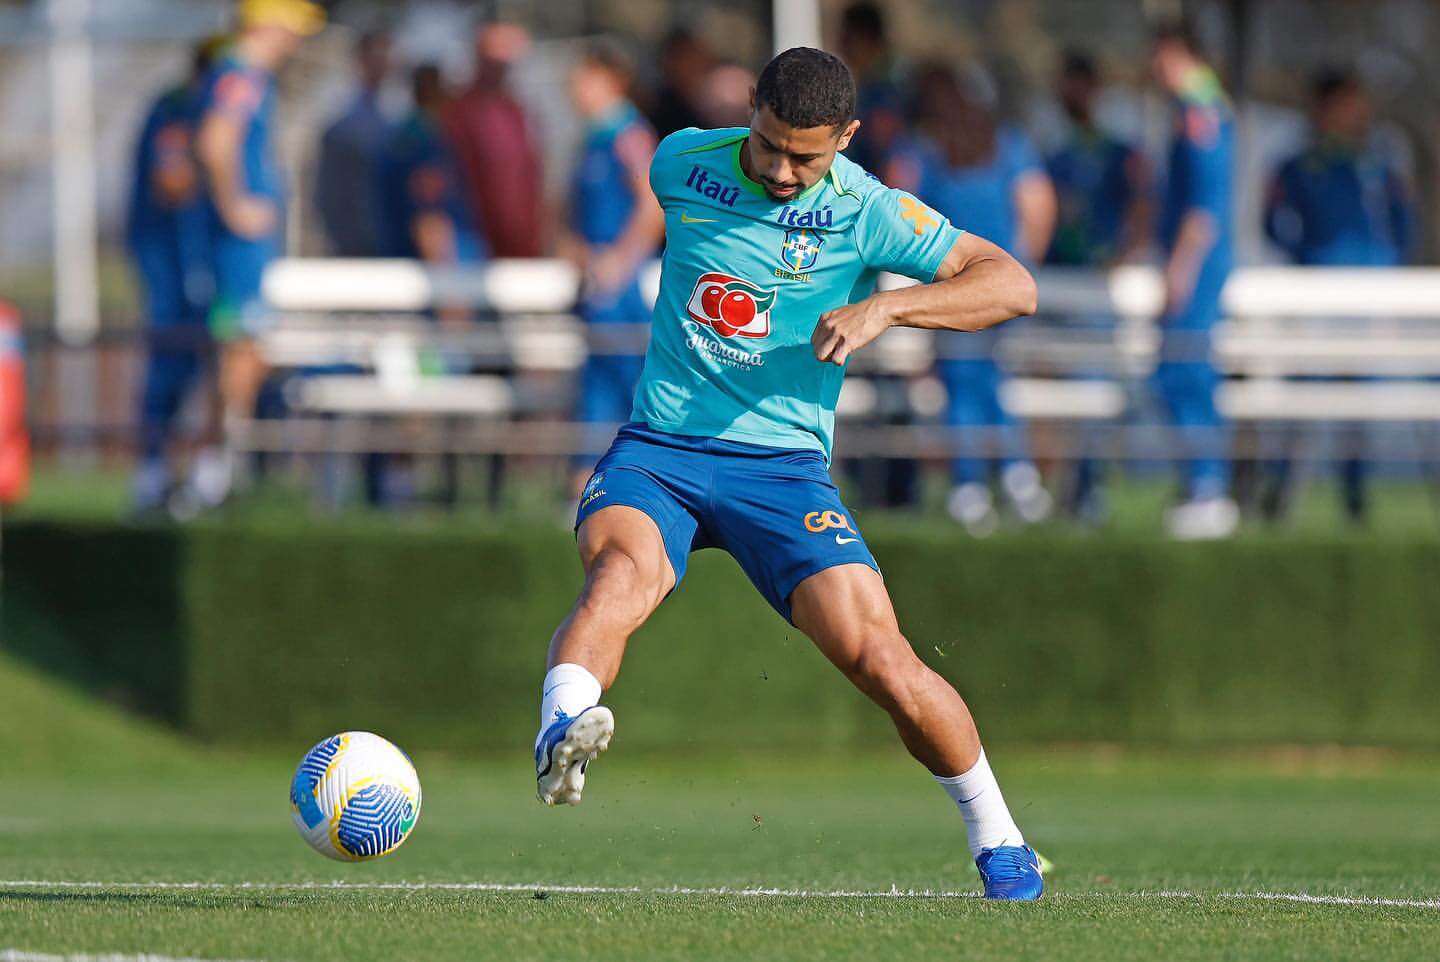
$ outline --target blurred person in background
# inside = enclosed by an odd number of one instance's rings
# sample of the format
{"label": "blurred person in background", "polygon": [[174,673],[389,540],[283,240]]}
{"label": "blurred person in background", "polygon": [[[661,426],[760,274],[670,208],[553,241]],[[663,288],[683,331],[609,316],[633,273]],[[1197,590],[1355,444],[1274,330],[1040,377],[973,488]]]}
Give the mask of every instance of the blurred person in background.
{"label": "blurred person in background", "polygon": [[508,23],[489,23],[475,33],[476,64],[473,84],[448,103],[443,124],[458,159],[469,206],[482,226],[488,246],[495,257],[538,257],[544,252],[544,185],[541,153],[527,111],[509,88],[509,71],[529,50],[530,36],[522,26]]}
{"label": "blurred person in background", "polygon": [[[411,71],[412,112],[392,129],[380,150],[373,187],[379,211],[381,256],[419,260],[431,265],[478,264],[487,257],[486,244],[461,188],[458,164],[441,124],[447,102],[442,74],[437,64],[421,64]],[[373,452],[365,458],[365,493],[368,504],[393,507],[413,503],[418,492],[413,458]],[[453,330],[463,329],[472,319],[468,305],[438,305],[436,311],[440,324]],[[445,476],[445,500],[452,504],[456,495],[458,462],[451,456],[441,459]],[[428,363],[434,369],[448,373],[468,373],[468,359],[442,357]]]}
{"label": "blurred person in background", "polygon": [[650,310],[640,289],[639,271],[651,260],[664,233],[663,214],[649,187],[649,167],[657,142],[655,134],[628,96],[632,75],[630,63],[617,47],[599,43],[590,46],[572,71],[569,84],[572,101],[585,126],[584,142],[571,189],[569,227],[561,242],[562,252],[580,267],[583,276],[578,311],[588,330],[588,353],[579,378],[575,420],[588,425],[605,425],[604,435],[587,435],[588,446],[577,461],[573,495],[578,496],[593,464],[611,439],[614,427],[629,421],[635,392],[644,363]]}
{"label": "blurred person in background", "polygon": [[[1273,174],[1266,197],[1264,220],[1266,235],[1298,265],[1327,267],[1396,267],[1407,263],[1415,237],[1416,208],[1401,172],[1369,142],[1371,104],[1356,74],[1329,67],[1316,75],[1311,86],[1312,141],[1297,155],[1286,160]],[[1289,458],[1270,464],[1270,484],[1263,506],[1266,517],[1277,520],[1287,514],[1300,485]],[[1362,458],[1347,455],[1340,462],[1342,502],[1349,520],[1363,522],[1366,511],[1365,482],[1366,464]]]}
{"label": "blurred person in background", "polygon": [[[993,108],[994,97],[987,78],[973,71],[964,80],[946,65],[933,64],[917,72],[915,135],[896,146],[886,172],[885,182],[914,194],[958,225],[993,242],[1025,264],[1036,264],[1049,246],[1055,215],[1054,191],[1040,159],[1020,129],[999,123]],[[951,516],[973,535],[986,536],[995,530],[998,518],[990,488],[990,461],[976,450],[973,433],[977,427],[994,435],[1000,448],[998,461],[1002,491],[1017,515],[1025,524],[1038,522],[1049,516],[1053,503],[1027,450],[1024,428],[1004,409],[999,396],[1004,374],[994,357],[996,335],[948,333],[937,335],[937,371],[948,392],[946,419],[960,452],[952,462],[953,487],[946,506]]]}
{"label": "blurred person in background", "polygon": [[390,123],[381,108],[380,97],[391,67],[391,37],[384,32],[362,33],[353,51],[359,87],[345,111],[323,134],[316,166],[315,201],[332,253],[341,257],[374,257],[382,255],[381,225],[374,189],[379,158],[390,131]]}
{"label": "blurred person in background", "polygon": [[[1101,88],[1101,78],[1094,62],[1086,53],[1072,51],[1065,53],[1056,84],[1056,96],[1071,123],[1061,147],[1047,158],[1046,166],[1057,196],[1056,228],[1045,261],[1050,265],[1099,269],[1139,257],[1151,237],[1150,177],[1141,151],[1103,130],[1095,118],[1095,102]],[[1104,519],[1105,509],[1099,487],[1099,466],[1093,457],[1077,458],[1072,479],[1063,498],[1066,514],[1096,524]],[[1078,319],[1081,324],[1107,337],[1114,328],[1115,317],[1108,314]],[[1084,447],[1093,447],[1093,439],[1085,439]],[[1104,371],[1092,375],[1104,378]]]}
{"label": "blurred person in background", "polygon": [[1086,54],[1073,50],[1065,55],[1055,92],[1071,124],[1061,147],[1047,158],[1046,166],[1056,193],[1058,205],[1055,232],[1045,259],[1047,263],[1060,266],[1105,267],[1138,257],[1150,239],[1149,177],[1143,155],[1133,146],[1106,132],[1095,120],[1095,102],[1102,83],[1094,61]]}
{"label": "blurred person in background", "polygon": [[700,37],[687,28],[673,29],[666,37],[660,50],[660,84],[648,114],[651,123],[660,138],[681,129],[707,126],[702,107],[705,83],[715,64],[714,55]]}
{"label": "blurred person in background", "polygon": [[375,166],[375,178],[367,191],[378,198],[380,233],[377,246],[382,257],[418,259],[431,264],[476,263],[485,257],[487,247],[463,192],[456,154],[446,137],[441,123],[447,103],[441,71],[434,63],[416,66],[411,73],[413,108],[408,116],[390,130],[382,144]]}
{"label": "blurred person in background", "polygon": [[[884,173],[886,160],[905,128],[908,94],[903,73],[889,41],[884,13],[879,5],[863,0],[849,4],[842,12],[838,42],[840,55],[852,72],[857,86],[857,116],[865,133],[847,146],[847,157],[877,175]],[[844,460],[843,469],[856,480],[859,496],[864,504],[902,507],[917,504],[921,495],[921,474],[917,460],[906,458],[868,457]],[[914,416],[908,397],[911,378],[880,372],[869,378],[877,397],[875,408],[883,424],[899,427],[913,423]]]}
{"label": "blurred person in background", "polygon": [[173,442],[177,417],[200,375],[210,348],[207,323],[214,287],[209,250],[208,223],[201,178],[194,157],[194,137],[207,72],[225,38],[211,38],[193,50],[190,74],[185,82],[162,93],[149,109],[136,145],[127,220],[127,246],[134,259],[142,284],[149,351],[140,408],[140,460],[133,483],[134,508],[141,514],[164,510],[172,492],[174,477],[169,448]]}
{"label": "blurred person in background", "polygon": [[841,56],[857,80],[857,116],[865,130],[865,137],[855,139],[847,149],[849,157],[866,169],[877,172],[883,170],[889,152],[904,130],[906,107],[909,95],[901,69],[890,45],[883,12],[878,5],[868,0],[862,0],[848,6],[843,12],[839,45]]}
{"label": "blurred person in background", "polygon": [[749,101],[750,92],[756,81],[755,75],[747,69],[736,64],[720,64],[708,72],[702,86],[699,104],[700,128],[716,128],[745,125],[751,112]]}
{"label": "blurred person in background", "polygon": [[1201,58],[1196,42],[1184,24],[1167,24],[1156,30],[1151,65],[1159,83],[1172,99],[1174,125],[1159,223],[1165,288],[1160,359],[1154,376],[1177,432],[1185,457],[1182,500],[1165,514],[1167,532],[1179,539],[1221,538],[1233,533],[1239,522],[1238,508],[1229,495],[1230,476],[1225,447],[1225,426],[1214,399],[1219,376],[1211,355],[1211,330],[1221,316],[1221,294],[1232,265],[1233,118],[1231,105],[1214,70]]}
{"label": "blurred person in background", "polygon": [[[285,184],[273,143],[275,132],[276,73],[299,48],[303,39],[321,31],[325,22],[325,10],[308,0],[240,0],[240,31],[232,47],[219,59],[203,94],[196,148],[207,187],[216,296],[210,315],[211,331],[221,349],[219,384],[224,418],[229,422],[251,418],[267,370],[255,339],[272,318],[260,292],[264,268],[282,252]],[[199,509],[218,505],[228,496],[233,476],[232,457],[222,447],[210,447],[198,457],[191,492]]]}

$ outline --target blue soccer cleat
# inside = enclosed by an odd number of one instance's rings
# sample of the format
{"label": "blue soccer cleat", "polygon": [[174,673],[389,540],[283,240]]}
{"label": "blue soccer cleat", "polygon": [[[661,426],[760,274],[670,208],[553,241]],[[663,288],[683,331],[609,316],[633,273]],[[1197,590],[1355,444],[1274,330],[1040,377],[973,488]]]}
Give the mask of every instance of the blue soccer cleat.
{"label": "blue soccer cleat", "polygon": [[535,749],[538,800],[547,805],[580,804],[587,764],[607,749],[614,732],[614,716],[610,709],[598,705],[587,708],[573,717],[561,717],[544,730]]}
{"label": "blue soccer cleat", "polygon": [[983,850],[975,861],[984,884],[984,898],[996,900],[1032,901],[1041,898],[1043,890],[1042,867],[1040,857],[1030,846],[1001,846]]}

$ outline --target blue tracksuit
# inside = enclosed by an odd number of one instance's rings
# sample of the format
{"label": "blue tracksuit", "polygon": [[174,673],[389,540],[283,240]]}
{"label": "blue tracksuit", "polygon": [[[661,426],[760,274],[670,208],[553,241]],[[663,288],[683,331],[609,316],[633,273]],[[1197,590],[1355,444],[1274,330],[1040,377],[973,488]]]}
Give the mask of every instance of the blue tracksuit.
{"label": "blue tracksuit", "polygon": [[1058,211],[1055,233],[1046,258],[1047,263],[1068,266],[1103,266],[1118,256],[1126,214],[1135,200],[1134,166],[1139,161],[1134,149],[1095,128],[1079,128],[1065,145],[1048,159],[1046,166],[1057,195]]}
{"label": "blue tracksuit", "polygon": [[[1339,143],[1318,141],[1280,166],[1272,179],[1264,210],[1266,235],[1299,265],[1334,267],[1394,267],[1406,263],[1415,235],[1415,207],[1398,172],[1378,157]],[[1365,461],[1358,457],[1344,457],[1340,468],[1346,509],[1357,518],[1364,510]],[[1291,465],[1283,459],[1270,465],[1277,485],[1287,485]]]}
{"label": "blue tracksuit", "polygon": [[[616,243],[635,211],[637,199],[632,185],[637,174],[644,176],[657,143],[653,131],[632,105],[626,102],[610,114],[588,126],[571,189],[570,228],[593,249]],[[580,373],[575,418],[582,423],[613,425],[628,421],[644,361],[645,338],[643,325],[651,318],[636,275],[610,293],[583,292],[577,309],[589,332],[589,355]],[[595,450],[579,460],[592,464],[609,438],[596,439]],[[608,325],[627,325],[608,331]]]}
{"label": "blue tracksuit", "polygon": [[191,196],[176,203],[158,196],[155,179],[174,167],[194,164],[192,149],[198,105],[197,91],[188,85],[165,92],[151,107],[137,143],[127,222],[127,244],[139,270],[144,291],[147,327],[152,341],[141,403],[142,457],[160,457],[175,418],[199,372],[207,335],[206,321],[213,293],[207,213],[198,185]]}
{"label": "blue tracksuit", "polygon": [[[1018,257],[1019,223],[1013,195],[1019,180],[1044,171],[1041,162],[1021,130],[1004,126],[997,133],[994,154],[988,162],[965,168],[951,167],[935,145],[922,141],[908,143],[897,150],[889,171],[897,186],[910,190],[959,227],[991,241]],[[947,424],[953,428],[988,428],[998,433],[1001,466],[1029,459],[1023,430],[1000,404],[999,391],[1005,375],[993,357],[995,334],[942,333],[937,336],[938,372],[948,393]],[[988,463],[970,431],[960,431],[955,439],[962,453],[951,462],[954,483],[985,483]]]}
{"label": "blue tracksuit", "polygon": [[[1055,233],[1046,256],[1046,263],[1064,266],[1100,268],[1119,257],[1127,213],[1137,198],[1139,156],[1135,149],[1095,127],[1077,127],[1066,144],[1047,159],[1047,169],[1057,195],[1058,211]],[[1072,505],[1079,511],[1093,506],[1099,469],[1092,458],[1080,458],[1077,463]],[[1081,319],[1081,323],[1093,329],[1110,330],[1115,322],[1112,314]],[[1081,376],[1104,378],[1101,373]]]}
{"label": "blue tracksuit", "polygon": [[1233,119],[1230,105],[1212,71],[1201,69],[1178,99],[1160,220],[1162,247],[1172,253],[1184,217],[1195,210],[1210,216],[1217,236],[1204,258],[1191,296],[1163,319],[1162,357],[1156,371],[1156,383],[1175,424],[1180,427],[1187,456],[1186,488],[1189,498],[1219,496],[1228,490],[1229,472],[1224,453],[1224,426],[1213,397],[1220,378],[1210,355],[1210,331],[1221,316],[1221,294],[1233,263],[1231,202],[1232,192]]}
{"label": "blue tracksuit", "polygon": [[315,204],[334,254],[340,257],[374,257],[382,255],[377,193],[375,189],[380,158],[391,133],[391,124],[380,108],[376,95],[368,90],[360,93],[345,112],[322,135],[316,167],[315,184]]}
{"label": "blue tracksuit", "polygon": [[1266,205],[1265,226],[1267,235],[1298,264],[1309,266],[1398,266],[1405,263],[1415,235],[1415,209],[1398,173],[1378,157],[1332,143],[1316,143],[1282,165],[1273,178]]}
{"label": "blue tracksuit", "polygon": [[453,154],[437,122],[418,110],[392,130],[381,152],[377,166],[375,190],[380,227],[380,249],[383,256],[418,259],[421,255],[413,236],[414,223],[420,215],[438,213],[447,219],[454,233],[457,260],[472,263],[483,260],[487,253],[473,215],[460,189],[458,170]]}

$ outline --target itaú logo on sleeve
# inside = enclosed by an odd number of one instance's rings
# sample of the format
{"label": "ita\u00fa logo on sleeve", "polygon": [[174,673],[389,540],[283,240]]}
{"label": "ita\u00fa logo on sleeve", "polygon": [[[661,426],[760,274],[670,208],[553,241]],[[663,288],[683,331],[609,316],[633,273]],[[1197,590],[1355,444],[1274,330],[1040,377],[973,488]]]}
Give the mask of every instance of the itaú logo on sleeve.
{"label": "ita\u00fa logo on sleeve", "polygon": [[690,318],[713,329],[716,333],[724,337],[765,338],[771,333],[770,313],[776,299],[777,290],[763,288],[728,274],[717,272],[706,272],[698,278],[686,307]]}

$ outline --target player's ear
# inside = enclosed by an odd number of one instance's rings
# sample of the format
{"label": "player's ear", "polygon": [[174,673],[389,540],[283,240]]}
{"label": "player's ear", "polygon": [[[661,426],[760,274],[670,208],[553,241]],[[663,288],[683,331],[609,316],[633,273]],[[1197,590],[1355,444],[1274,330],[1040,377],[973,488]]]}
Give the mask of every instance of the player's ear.
{"label": "player's ear", "polygon": [[840,134],[837,144],[837,150],[842,151],[846,148],[855,134],[861,126],[861,121],[853,118]]}
{"label": "player's ear", "polygon": [[752,114],[752,116],[756,109],[756,97],[757,89],[755,85],[751,85],[749,89],[749,106]]}

